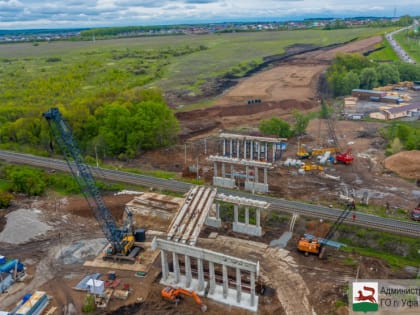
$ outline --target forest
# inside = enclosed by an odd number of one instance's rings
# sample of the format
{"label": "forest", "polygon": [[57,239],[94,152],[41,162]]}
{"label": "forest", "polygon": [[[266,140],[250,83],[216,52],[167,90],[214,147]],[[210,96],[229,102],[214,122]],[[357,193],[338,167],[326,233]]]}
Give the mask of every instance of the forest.
{"label": "forest", "polygon": [[326,76],[330,94],[335,97],[347,95],[351,94],[352,89],[360,88],[365,89],[371,89],[380,86],[396,83],[402,81],[411,81],[420,80],[420,66],[397,61],[393,62],[376,62],[360,54],[338,54],[334,60],[332,65],[328,68]]}

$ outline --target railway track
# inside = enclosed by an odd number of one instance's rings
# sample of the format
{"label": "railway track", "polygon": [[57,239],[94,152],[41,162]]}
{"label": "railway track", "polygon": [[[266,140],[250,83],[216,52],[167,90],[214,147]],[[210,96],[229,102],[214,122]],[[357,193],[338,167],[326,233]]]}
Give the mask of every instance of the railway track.
{"label": "railway track", "polygon": [[[304,216],[322,219],[335,220],[340,214],[342,210],[338,209],[292,201],[261,195],[254,195],[241,191],[218,188],[218,192],[222,192],[226,194],[260,200],[270,203],[269,210],[290,213],[297,213],[302,216]],[[126,183],[181,193],[186,193],[191,188],[191,184],[173,180],[162,179],[144,175],[94,167],[92,165],[91,170],[96,178]],[[356,219],[346,218],[344,222],[350,224],[363,227],[415,237],[420,237],[420,224],[415,222],[402,221],[389,218],[385,218],[355,211]],[[69,172],[69,168],[65,160],[61,160],[8,151],[0,150],[0,159],[13,163],[20,164],[24,164],[62,171]]]}

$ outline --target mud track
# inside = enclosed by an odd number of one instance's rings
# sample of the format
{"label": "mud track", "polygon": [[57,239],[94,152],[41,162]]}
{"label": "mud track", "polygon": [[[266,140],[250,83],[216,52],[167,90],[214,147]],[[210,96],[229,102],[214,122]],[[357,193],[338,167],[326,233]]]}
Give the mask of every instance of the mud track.
{"label": "mud track", "polygon": [[[217,128],[222,129],[227,129],[240,126],[245,127],[252,127],[257,125],[261,119],[269,118],[275,115],[287,119],[293,109],[308,111],[315,109],[319,105],[317,88],[320,75],[324,72],[337,53],[363,52],[369,50],[376,44],[382,42],[382,37],[376,36],[364,40],[354,41],[344,44],[319,48],[307,47],[291,47],[289,52],[282,56],[275,56],[267,57],[263,69],[268,65],[276,65],[271,69],[254,74],[255,71],[251,71],[254,76],[241,79],[237,84],[230,88],[232,81],[227,88],[222,95],[216,99],[214,106],[207,108],[176,113],[182,127],[181,137],[185,139],[197,135],[208,133]],[[248,100],[260,99],[261,103],[248,104]]]}

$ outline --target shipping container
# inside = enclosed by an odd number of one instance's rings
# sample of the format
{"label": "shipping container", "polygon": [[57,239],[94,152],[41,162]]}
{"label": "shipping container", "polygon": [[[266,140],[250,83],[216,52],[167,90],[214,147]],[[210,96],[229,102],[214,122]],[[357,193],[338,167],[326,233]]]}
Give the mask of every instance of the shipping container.
{"label": "shipping container", "polygon": [[0,266],[0,272],[9,272],[14,271],[14,270],[17,266],[17,271],[20,272],[24,270],[24,266],[23,265],[18,259],[14,259],[8,261],[4,264]]}

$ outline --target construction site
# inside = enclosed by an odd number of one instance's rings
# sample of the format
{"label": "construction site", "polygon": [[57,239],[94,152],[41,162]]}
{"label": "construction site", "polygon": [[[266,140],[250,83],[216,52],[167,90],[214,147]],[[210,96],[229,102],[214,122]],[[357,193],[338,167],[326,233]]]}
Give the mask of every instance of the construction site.
{"label": "construction site", "polygon": [[[311,111],[318,110],[319,104],[316,94],[317,78],[337,51],[364,51],[381,39],[372,38],[325,51],[308,53],[287,61],[277,67],[243,81],[222,96],[216,107],[178,114],[186,141],[174,147],[149,152],[125,166],[174,171],[203,183],[199,185],[174,180],[156,181],[143,177],[87,166],[58,108],[52,108],[43,114],[67,163],[62,165],[51,159],[40,160],[37,165],[48,169],[67,170],[77,181],[84,196],[62,196],[55,194],[42,197],[19,198],[0,220],[0,314],[198,314],[204,312],[211,314],[349,314],[347,284],[354,278],[377,279],[384,278],[411,279],[420,276],[419,264],[397,270],[381,259],[342,249],[348,245],[336,239],[340,227],[346,225],[350,230],[372,228],[383,232],[419,238],[418,223],[407,219],[410,210],[419,203],[420,189],[414,180],[420,178],[420,156],[418,151],[402,152],[392,159],[385,157],[378,123],[338,117],[311,120],[305,134],[293,139],[262,136],[249,130],[262,119],[270,116],[289,117],[291,109],[296,107]],[[96,178],[127,183],[145,188],[104,194],[97,187]],[[402,217],[381,218],[358,211],[358,207],[367,205],[406,210]],[[360,93],[357,100],[348,100],[346,116],[360,113],[353,107],[363,97]],[[2,155],[2,160],[24,164],[23,157]],[[249,88],[255,81],[260,79],[259,94]],[[207,128],[200,131],[198,125],[205,120]],[[249,132],[239,132],[237,126],[246,126]],[[250,98],[258,98],[258,104],[246,103]],[[276,72],[282,72],[283,81],[278,81]]]}

